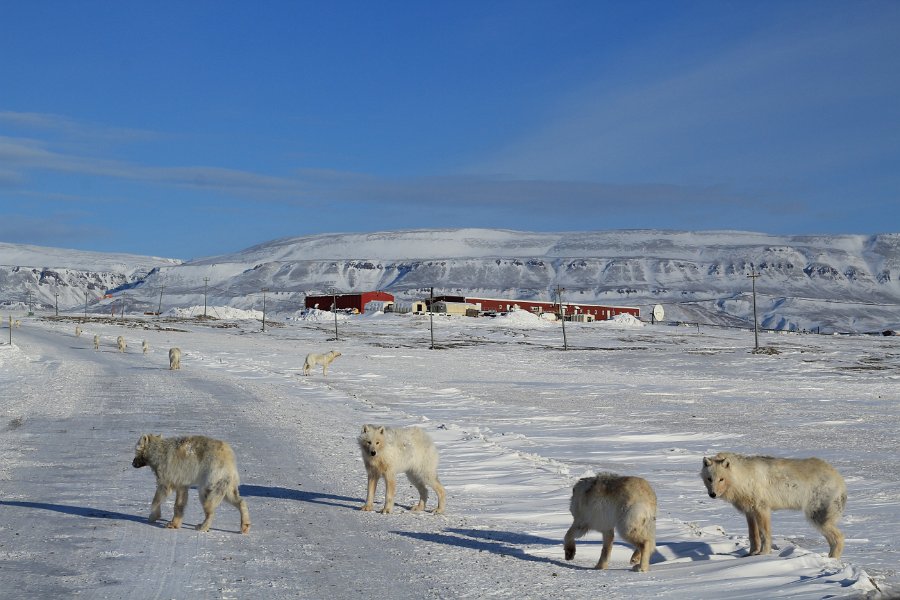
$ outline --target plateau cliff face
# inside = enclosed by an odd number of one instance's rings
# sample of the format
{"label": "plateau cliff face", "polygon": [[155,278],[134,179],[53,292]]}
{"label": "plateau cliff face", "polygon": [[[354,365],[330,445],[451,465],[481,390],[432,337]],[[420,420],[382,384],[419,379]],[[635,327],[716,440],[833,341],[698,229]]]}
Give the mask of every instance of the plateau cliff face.
{"label": "plateau cliff face", "polygon": [[665,307],[668,320],[752,326],[752,273],[756,273],[757,307],[762,327],[788,330],[809,329],[849,332],[900,328],[900,234],[820,236],[779,236],[731,231],[698,232],[632,231],[545,233],[468,229],[440,229],[359,234],[320,235],[276,240],[240,252],[177,264],[162,265],[139,278],[134,270],[125,286],[135,307],[156,307],[157,296],[164,289],[164,307],[202,304],[205,289],[208,303],[245,308],[259,308],[262,287],[269,290],[270,311],[292,312],[302,307],[307,292],[386,290],[405,300],[422,297],[432,286],[436,293],[551,300],[560,285],[567,301],[593,302],[640,307],[645,317],[657,302]]}

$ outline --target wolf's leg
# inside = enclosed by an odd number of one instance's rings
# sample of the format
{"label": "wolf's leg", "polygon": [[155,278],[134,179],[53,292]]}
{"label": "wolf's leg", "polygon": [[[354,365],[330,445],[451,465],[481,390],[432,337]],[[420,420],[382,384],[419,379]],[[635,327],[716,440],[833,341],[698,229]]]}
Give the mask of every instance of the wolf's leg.
{"label": "wolf's leg", "polygon": [[757,514],[758,524],[761,546],[759,553],[761,555],[766,555],[770,553],[772,547],[771,524],[771,512],[767,509],[760,509]]}
{"label": "wolf's leg", "polygon": [[361,508],[362,511],[369,511],[373,510],[374,498],[378,480],[378,474],[374,472],[367,470],[367,496],[365,504]]}
{"label": "wolf's leg", "polygon": [[408,473],[407,476],[410,482],[417,490],[419,494],[419,502],[413,506],[412,511],[423,511],[427,503],[428,493],[428,488],[421,477],[414,473]]}
{"label": "wolf's leg", "polygon": [[238,488],[235,486],[228,491],[225,496],[225,500],[237,508],[240,513],[241,533],[245,534],[249,532],[251,523],[250,522],[249,512],[245,501],[240,496]]}
{"label": "wolf's leg", "polygon": [[445,509],[446,492],[443,486],[435,474],[431,483],[431,486],[435,491],[438,497],[438,504],[434,511],[435,514],[443,514]]}
{"label": "wolf's leg", "polygon": [[174,508],[174,513],[173,518],[166,526],[166,528],[177,529],[181,526],[186,505],[188,498],[188,486],[180,486],[175,489],[176,494]]}
{"label": "wolf's leg", "polygon": [[828,523],[820,527],[820,531],[822,532],[829,544],[829,558],[840,558],[844,545],[844,536],[840,530],[832,523]]}
{"label": "wolf's leg", "polygon": [[751,510],[745,513],[748,526],[748,533],[750,545],[749,555],[755,555],[759,554],[761,548],[759,527],[757,514]]}
{"label": "wolf's leg", "polygon": [[167,498],[171,491],[168,487],[158,483],[157,489],[152,502],[150,515],[148,521],[153,523],[160,519],[161,515],[161,505]]}
{"label": "wolf's leg", "polygon": [[634,560],[635,556],[632,556],[633,571],[644,572],[649,571],[649,561],[654,549],[654,544],[651,540],[646,540],[639,545],[635,551],[635,555],[639,554],[639,559],[636,563]]}
{"label": "wolf's leg", "polygon": [[564,551],[566,560],[572,560],[576,553],[576,538],[581,538],[588,532],[589,528],[576,520],[567,531],[564,537]]}
{"label": "wolf's leg", "polygon": [[638,565],[641,561],[642,554],[643,544],[637,544],[629,562],[632,565]]}
{"label": "wolf's leg", "polygon": [[614,529],[610,529],[603,532],[603,545],[600,558],[595,568],[600,569],[606,569],[608,565],[614,538]]}
{"label": "wolf's leg", "polygon": [[214,485],[213,487],[207,488],[200,487],[198,490],[205,515],[205,519],[201,524],[197,526],[197,530],[203,532],[209,531],[216,509],[221,502],[225,494],[225,489],[221,489],[221,485]]}
{"label": "wolf's leg", "polygon": [[383,514],[387,514],[391,513],[394,505],[394,498],[396,490],[396,475],[392,472],[388,472],[384,474],[384,478],[386,487],[386,493],[384,506],[381,512]]}

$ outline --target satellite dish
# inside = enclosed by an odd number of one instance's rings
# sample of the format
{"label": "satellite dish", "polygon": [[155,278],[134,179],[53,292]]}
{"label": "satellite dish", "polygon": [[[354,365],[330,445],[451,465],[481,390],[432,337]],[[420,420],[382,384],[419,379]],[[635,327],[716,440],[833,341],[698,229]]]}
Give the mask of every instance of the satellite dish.
{"label": "satellite dish", "polygon": [[654,306],[652,314],[655,321],[660,322],[663,320],[665,313],[662,305],[658,304]]}

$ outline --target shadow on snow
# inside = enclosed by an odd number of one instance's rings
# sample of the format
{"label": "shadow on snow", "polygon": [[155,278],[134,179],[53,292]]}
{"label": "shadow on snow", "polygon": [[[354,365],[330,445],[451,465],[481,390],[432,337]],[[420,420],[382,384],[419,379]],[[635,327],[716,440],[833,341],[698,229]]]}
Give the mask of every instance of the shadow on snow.
{"label": "shadow on snow", "polygon": [[241,484],[239,488],[240,496],[273,498],[298,501],[333,506],[341,508],[349,508],[356,509],[364,503],[363,499],[318,492],[313,492],[280,487]]}

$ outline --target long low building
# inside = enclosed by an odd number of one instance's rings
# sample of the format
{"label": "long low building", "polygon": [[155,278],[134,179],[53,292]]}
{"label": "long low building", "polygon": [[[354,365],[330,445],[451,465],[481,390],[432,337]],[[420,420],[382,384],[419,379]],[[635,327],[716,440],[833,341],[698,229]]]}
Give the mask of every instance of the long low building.
{"label": "long low building", "polygon": [[392,294],[379,291],[370,291],[353,294],[319,295],[308,295],[305,299],[305,305],[306,309],[332,310],[333,307],[338,310],[344,310],[353,311],[364,314],[366,305],[372,302],[393,302],[395,298]]}
{"label": "long low building", "polygon": [[537,314],[546,313],[553,313],[560,317],[564,315],[568,318],[578,318],[577,315],[588,315],[597,320],[606,320],[621,314],[629,314],[640,319],[640,309],[636,307],[612,306],[595,304],[562,302],[562,306],[557,302],[533,300],[486,298],[460,296],[440,296],[434,298],[435,302],[458,303],[473,305],[481,312],[508,312],[516,309],[529,311]]}

